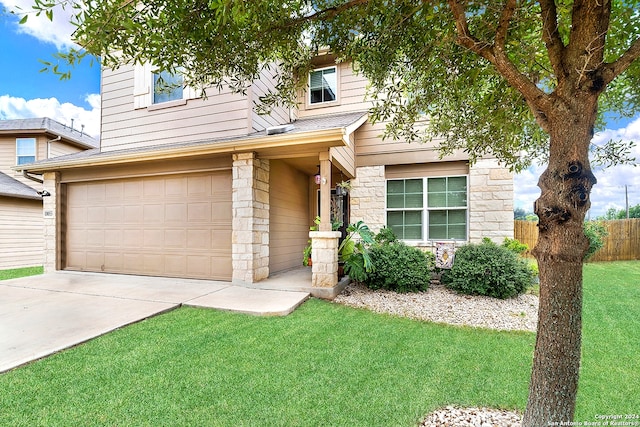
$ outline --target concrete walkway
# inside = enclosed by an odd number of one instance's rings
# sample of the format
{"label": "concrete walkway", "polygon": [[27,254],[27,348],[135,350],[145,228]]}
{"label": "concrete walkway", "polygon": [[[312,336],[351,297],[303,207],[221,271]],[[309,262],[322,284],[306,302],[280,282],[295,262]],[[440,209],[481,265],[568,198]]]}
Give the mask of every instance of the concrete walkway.
{"label": "concrete walkway", "polygon": [[227,282],[106,274],[71,272],[59,272],[43,275],[0,281],[0,373],[81,343],[121,327],[184,305],[233,311],[257,315],[276,316],[289,314],[309,297],[309,292],[284,290],[256,289],[234,286]]}

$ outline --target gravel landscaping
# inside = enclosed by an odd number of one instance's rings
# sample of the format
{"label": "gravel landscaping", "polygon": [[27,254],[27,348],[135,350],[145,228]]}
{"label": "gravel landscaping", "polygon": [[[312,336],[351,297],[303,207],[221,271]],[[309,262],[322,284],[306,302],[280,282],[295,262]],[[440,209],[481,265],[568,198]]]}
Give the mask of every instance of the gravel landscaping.
{"label": "gravel landscaping", "polygon": [[[477,327],[501,330],[521,330],[535,332],[537,327],[538,297],[531,294],[525,294],[514,298],[503,300],[488,297],[460,295],[439,284],[434,284],[425,292],[404,294],[383,290],[371,290],[361,284],[351,283],[335,298],[334,302],[354,307],[367,309],[380,313],[384,313],[416,319],[461,326]],[[485,408],[462,408],[449,406],[427,415],[420,427],[443,427],[447,426],[464,427],[515,427],[521,425],[522,416],[516,412]]]}
{"label": "gravel landscaping", "polygon": [[380,313],[386,313],[415,319],[461,326],[478,327],[501,330],[521,330],[535,332],[537,327],[538,296],[530,294],[524,294],[514,298],[503,300],[481,296],[470,296],[457,294],[442,285],[434,284],[425,292],[401,294],[395,292],[383,290],[372,291],[363,285],[350,283],[342,293],[335,298],[334,302],[358,308],[364,308]]}

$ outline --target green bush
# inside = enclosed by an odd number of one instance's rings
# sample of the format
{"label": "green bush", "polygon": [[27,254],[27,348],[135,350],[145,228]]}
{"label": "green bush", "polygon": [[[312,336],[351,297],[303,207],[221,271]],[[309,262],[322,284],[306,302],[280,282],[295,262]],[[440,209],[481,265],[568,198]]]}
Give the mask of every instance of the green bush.
{"label": "green bush", "polygon": [[592,257],[592,256],[604,246],[604,238],[608,235],[608,231],[602,222],[596,221],[586,221],[583,226],[585,235],[589,241],[589,247],[584,257],[585,261]]}
{"label": "green bush", "polygon": [[442,276],[442,282],[449,288],[461,293],[472,295],[484,295],[502,299],[513,297],[522,293],[533,284],[534,274],[528,262],[520,257],[513,251],[489,241],[485,241],[481,244],[468,244],[456,249],[455,261],[452,269],[445,271]]}
{"label": "green bush", "polygon": [[370,248],[370,254],[374,270],[368,274],[365,285],[372,289],[385,289],[400,292],[414,292],[423,291],[428,288],[435,263],[435,256],[431,253],[426,253],[417,248],[408,246],[400,241],[394,243],[375,245]]}
{"label": "green bush", "polygon": [[502,246],[520,255],[527,251],[529,248],[527,244],[522,244],[519,240],[506,237],[505,236],[504,242],[503,240]]}

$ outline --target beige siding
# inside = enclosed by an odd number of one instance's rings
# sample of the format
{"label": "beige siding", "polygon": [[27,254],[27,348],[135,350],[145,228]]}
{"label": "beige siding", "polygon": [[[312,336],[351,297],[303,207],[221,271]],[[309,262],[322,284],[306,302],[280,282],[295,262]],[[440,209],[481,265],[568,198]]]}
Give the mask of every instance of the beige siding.
{"label": "beige siding", "polygon": [[461,161],[455,162],[443,162],[418,164],[396,165],[387,166],[385,169],[385,179],[401,179],[423,177],[437,177],[459,175],[467,175],[469,172],[469,166],[467,162]]}
{"label": "beige siding", "polygon": [[[383,139],[382,136],[384,132],[385,123],[377,123],[374,125],[369,122],[365,122],[355,133],[356,145],[356,166],[360,167],[395,164],[403,164],[437,162],[441,160],[437,148],[438,140],[435,140],[431,143],[408,143],[404,141],[388,139]],[[450,156],[448,156],[443,160],[448,161],[468,160],[468,156],[461,151],[459,151]]]}
{"label": "beige siding", "polygon": [[[263,131],[267,127],[289,123],[290,119],[289,109],[282,107],[276,107],[267,115],[259,115],[252,108],[251,117],[251,125],[252,131],[257,132]],[[252,101],[250,107],[259,102],[260,97],[274,91],[276,82],[273,76],[277,70],[272,69],[261,71],[261,78],[254,83],[251,88],[251,97]]]}
{"label": "beige siding", "polygon": [[14,268],[43,265],[44,249],[42,201],[0,197],[0,270]]}
{"label": "beige siding", "polygon": [[116,70],[103,69],[102,80],[102,128],[101,143],[103,151],[176,143],[249,134],[249,122],[250,102],[246,97],[224,90],[220,93],[216,90],[209,90],[207,99],[188,99],[184,105],[162,108],[162,104],[138,109],[134,109],[134,67],[124,66]]}
{"label": "beige siding", "polygon": [[318,115],[341,113],[353,111],[365,111],[371,107],[371,102],[365,100],[366,90],[368,82],[364,77],[355,73],[352,69],[350,63],[342,63],[337,64],[338,70],[338,91],[337,102],[328,103],[320,105],[310,105],[308,101],[308,95],[306,91],[300,93],[299,98],[299,106],[298,117],[308,117]]}
{"label": "beige siding", "polygon": [[29,138],[36,137],[36,160],[41,160],[46,158],[46,137],[42,135],[37,135],[21,134],[23,135],[4,136],[0,136],[0,171],[17,180],[33,188],[40,190],[42,186],[36,182],[23,177],[22,172],[17,172],[11,169],[12,167],[16,166],[16,138]]}
{"label": "beige siding", "polygon": [[56,157],[64,155],[72,154],[83,150],[77,147],[60,141],[56,141],[51,143],[49,153],[50,158]]}
{"label": "beige siding", "polygon": [[349,146],[337,147],[331,147],[330,150],[331,159],[333,164],[340,169],[343,173],[349,177],[355,177],[355,156],[354,143]]}
{"label": "beige siding", "polygon": [[302,252],[307,243],[309,236],[309,200],[308,177],[283,161],[273,160],[270,163],[270,259],[269,266],[270,274],[301,266],[302,260]]}

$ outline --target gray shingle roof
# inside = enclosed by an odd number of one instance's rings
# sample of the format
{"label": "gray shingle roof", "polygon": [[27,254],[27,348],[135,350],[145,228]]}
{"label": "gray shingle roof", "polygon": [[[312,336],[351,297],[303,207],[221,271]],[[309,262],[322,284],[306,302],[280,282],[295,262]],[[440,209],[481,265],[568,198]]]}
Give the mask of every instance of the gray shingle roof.
{"label": "gray shingle roof", "polygon": [[37,192],[36,190],[4,173],[0,172],[0,196],[11,197],[40,200],[41,196]]}
{"label": "gray shingle roof", "polygon": [[[57,164],[67,161],[71,162],[84,159],[96,159],[107,158],[111,156],[153,152],[157,150],[174,149],[183,147],[188,148],[235,141],[260,139],[268,136],[265,131],[261,131],[246,135],[237,136],[169,144],[156,145],[103,152],[96,148],[54,158],[42,160],[34,163],[36,165],[45,165],[53,163]],[[294,125],[293,129],[281,135],[286,135],[334,129],[346,128],[357,123],[367,115],[366,111],[353,112],[325,115],[299,119],[291,123],[286,123]]]}
{"label": "gray shingle roof", "polygon": [[64,125],[52,119],[46,118],[34,118],[6,120],[0,120],[0,131],[19,131],[25,133],[29,131],[45,131],[72,141],[88,148],[99,146],[99,141],[78,129],[73,129],[69,126]]}

